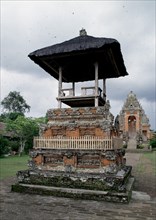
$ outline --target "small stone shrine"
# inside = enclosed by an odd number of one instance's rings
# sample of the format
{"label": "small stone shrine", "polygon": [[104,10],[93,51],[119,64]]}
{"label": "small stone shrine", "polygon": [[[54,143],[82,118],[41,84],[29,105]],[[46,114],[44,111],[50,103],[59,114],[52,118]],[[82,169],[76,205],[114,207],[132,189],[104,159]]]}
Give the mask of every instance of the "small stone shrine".
{"label": "small stone shrine", "polygon": [[132,148],[136,149],[137,145],[143,144],[148,142],[147,141],[150,139],[151,132],[150,131],[150,127],[149,120],[144,111],[135,94],[134,94],[132,90],[127,96],[127,97],[122,108],[118,117],[119,125],[120,126],[119,128],[120,136],[128,147],[128,148]]}
{"label": "small stone shrine", "polygon": [[[32,159],[29,163],[29,169],[24,171],[19,171],[17,175],[18,179],[18,183],[12,186],[13,191],[51,195],[83,199],[91,199],[125,203],[130,201],[131,196],[131,192],[134,179],[131,176],[131,166],[126,166],[126,160],[124,157],[125,152],[122,148],[122,139],[117,136],[117,129],[114,125],[114,118],[110,111],[110,106],[109,102],[106,98],[106,79],[111,78],[116,78],[128,75],[124,63],[120,48],[120,44],[117,40],[108,38],[97,38],[87,35],[86,31],[82,29],[79,36],[68,41],[38,50],[29,54],[29,58],[41,67],[58,81],[58,108],[48,110],[47,114],[48,124],[41,128],[40,136],[34,138],[34,146],[30,153]],[[81,94],[76,94],[76,83],[84,82],[87,81],[94,81],[94,87],[81,87]],[[98,87],[101,79],[103,88]],[[62,103],[70,107],[62,108]],[[69,87],[64,87],[66,83]]]}

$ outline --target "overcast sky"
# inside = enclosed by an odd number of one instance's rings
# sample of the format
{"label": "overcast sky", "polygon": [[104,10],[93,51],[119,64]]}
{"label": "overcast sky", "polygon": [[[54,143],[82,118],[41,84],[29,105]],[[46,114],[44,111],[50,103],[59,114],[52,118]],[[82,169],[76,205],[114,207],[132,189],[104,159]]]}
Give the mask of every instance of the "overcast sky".
{"label": "overcast sky", "polygon": [[46,72],[28,58],[28,54],[33,51],[41,48],[65,41],[78,36],[80,29],[85,28],[89,36],[115,38],[120,43],[124,61],[127,71],[130,75],[116,79],[109,79],[106,81],[107,91],[107,97],[110,101],[111,107],[111,111],[115,117],[119,113],[128,94],[131,90],[136,94],[138,99],[150,121],[151,128],[156,130],[156,102],[155,89],[156,85],[155,70],[155,63],[156,59],[155,54],[155,43],[156,33],[155,29],[156,13],[156,4],[155,0],[123,1],[58,1],[13,1],[1,0],[1,94],[1,100],[8,95],[9,91],[19,91],[26,101],[31,107],[31,112],[27,115],[35,117],[44,116],[49,108],[57,108],[57,103],[56,99],[58,82]]}

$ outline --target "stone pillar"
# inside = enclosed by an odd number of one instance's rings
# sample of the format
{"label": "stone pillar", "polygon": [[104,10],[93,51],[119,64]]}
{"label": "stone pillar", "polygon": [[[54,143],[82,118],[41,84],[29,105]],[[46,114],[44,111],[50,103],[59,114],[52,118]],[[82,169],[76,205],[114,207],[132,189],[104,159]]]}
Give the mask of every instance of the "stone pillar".
{"label": "stone pillar", "polygon": [[125,113],[124,119],[125,117],[125,127],[124,125],[125,132],[128,132],[128,120],[129,114]]}
{"label": "stone pillar", "polygon": [[141,125],[140,121],[141,123],[141,117],[139,117],[138,113],[136,116],[135,114],[136,120],[136,131],[138,131],[142,130]]}
{"label": "stone pillar", "polygon": [[[61,95],[62,91],[62,67],[59,67],[59,78],[58,91],[58,99]],[[62,104],[60,100],[58,100],[58,108],[61,108],[61,104]]]}
{"label": "stone pillar", "polygon": [[95,107],[98,107],[98,63],[97,62],[93,65],[95,65]]}

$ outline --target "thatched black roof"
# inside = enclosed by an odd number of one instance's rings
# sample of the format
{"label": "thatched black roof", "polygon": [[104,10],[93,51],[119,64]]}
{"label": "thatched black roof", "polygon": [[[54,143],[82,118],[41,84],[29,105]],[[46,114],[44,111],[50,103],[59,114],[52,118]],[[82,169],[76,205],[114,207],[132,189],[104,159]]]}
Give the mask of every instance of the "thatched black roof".
{"label": "thatched black roof", "polygon": [[28,55],[31,59],[46,71],[55,78],[58,79],[58,70],[61,65],[63,72],[63,82],[76,82],[94,80],[95,76],[94,63],[97,62],[99,63],[99,79],[108,78],[113,78],[128,75],[124,63],[121,51],[119,42],[117,40],[109,38],[97,38],[90,36],[86,35],[84,36],[80,36],[64,42],[37,50],[33,52]]}

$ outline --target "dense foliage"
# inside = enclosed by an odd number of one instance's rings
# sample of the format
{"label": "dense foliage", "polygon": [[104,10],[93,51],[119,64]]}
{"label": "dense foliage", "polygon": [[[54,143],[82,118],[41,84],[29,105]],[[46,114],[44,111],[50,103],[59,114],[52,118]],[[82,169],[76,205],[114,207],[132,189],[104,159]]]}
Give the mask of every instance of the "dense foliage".
{"label": "dense foliage", "polygon": [[10,153],[19,153],[20,156],[24,151],[24,153],[28,153],[29,151],[33,146],[33,137],[39,135],[39,129],[40,125],[45,123],[46,120],[45,117],[37,118],[29,118],[24,116],[20,116],[20,115],[14,120],[9,119],[11,118],[7,118],[3,119],[3,124],[4,122],[6,127],[5,129],[5,133],[7,133],[7,132],[12,135],[4,136],[0,135],[0,156]]}
{"label": "dense foliage", "polygon": [[9,146],[9,142],[6,138],[1,135],[0,136],[0,156],[5,155],[3,154],[8,154],[8,153],[10,150]]}
{"label": "dense foliage", "polygon": [[13,120],[13,121],[17,119],[18,116],[24,116],[24,114],[22,113],[15,112],[11,112],[9,113],[4,113],[0,115],[0,122],[4,122],[5,123],[8,119]]}
{"label": "dense foliage", "polygon": [[3,112],[0,116],[0,122],[4,122],[2,123],[5,124],[5,131],[1,131],[0,144],[0,155],[2,155],[6,154],[10,152],[17,152],[20,154],[24,152],[27,153],[33,146],[33,137],[39,135],[39,130],[40,124],[42,124],[46,123],[46,119],[45,117],[35,118],[31,118],[25,117],[24,113],[30,110],[30,107],[26,102],[19,92],[13,91],[15,92],[10,92],[8,96],[4,98],[1,104],[3,107]]}
{"label": "dense foliage", "polygon": [[150,146],[153,148],[151,149],[156,148],[156,131],[153,135],[152,139],[150,141]]}
{"label": "dense foliage", "polygon": [[33,147],[33,137],[38,135],[39,133],[39,125],[36,121],[36,120],[31,118],[27,118],[24,116],[18,116],[15,121],[11,120],[8,120],[7,125],[7,129],[8,131],[13,132],[14,137],[15,137],[18,139],[19,143],[19,154],[20,154],[24,151],[28,152],[29,149]]}

